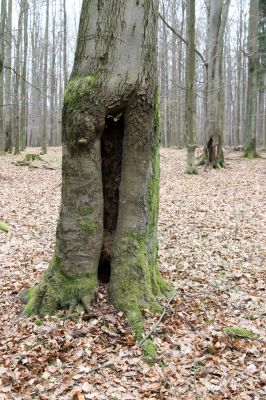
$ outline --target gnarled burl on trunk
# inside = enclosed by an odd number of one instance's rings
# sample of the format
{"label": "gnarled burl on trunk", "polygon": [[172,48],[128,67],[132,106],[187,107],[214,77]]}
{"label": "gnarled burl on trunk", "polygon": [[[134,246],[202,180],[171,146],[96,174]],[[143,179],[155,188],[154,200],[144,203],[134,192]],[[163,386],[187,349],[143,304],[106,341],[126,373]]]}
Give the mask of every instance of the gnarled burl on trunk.
{"label": "gnarled burl on trunk", "polygon": [[109,283],[110,298],[113,304],[126,315],[138,338],[143,334],[142,308],[159,310],[156,297],[169,291],[169,287],[160,275],[157,262],[157,223],[159,199],[159,119],[156,60],[158,0],[110,0],[102,2],[95,0],[85,0],[82,7],[77,46],[73,71],[65,92],[63,111],[63,134],[62,195],[60,215],[57,228],[55,252],[49,267],[38,284],[28,292],[25,314],[51,314],[64,306],[73,310],[81,304],[88,310],[97,290],[98,278]]}

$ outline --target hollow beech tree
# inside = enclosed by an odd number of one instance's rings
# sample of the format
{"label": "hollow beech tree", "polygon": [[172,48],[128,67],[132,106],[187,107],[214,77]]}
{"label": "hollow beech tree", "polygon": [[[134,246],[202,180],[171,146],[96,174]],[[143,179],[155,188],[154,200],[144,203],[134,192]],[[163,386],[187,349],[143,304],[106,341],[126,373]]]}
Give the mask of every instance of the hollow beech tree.
{"label": "hollow beech tree", "polygon": [[244,156],[250,158],[255,158],[259,156],[256,150],[256,123],[258,82],[258,69],[259,65],[258,60],[258,27],[259,5],[259,0],[253,0],[250,2],[249,13],[249,20],[248,43],[248,79],[247,86],[246,109],[246,116],[244,136]]}
{"label": "hollow beech tree", "polygon": [[102,2],[95,0],[83,0],[77,46],[73,70],[65,92],[63,110],[63,139],[62,192],[61,209],[57,229],[54,256],[49,267],[37,285],[28,291],[25,314],[51,314],[60,308],[69,307],[71,311],[82,306],[88,310],[97,290],[98,277],[109,282],[110,299],[116,307],[124,312],[139,339],[143,331],[142,309],[160,310],[156,297],[167,293],[170,288],[160,276],[157,261],[157,224],[159,197],[159,120],[156,60],[158,0],[110,0]]}
{"label": "hollow beech tree", "polygon": [[215,168],[224,167],[223,142],[224,120],[224,96],[223,73],[223,59],[224,35],[229,8],[230,0],[209,0],[208,6],[209,14],[209,18],[207,52],[208,61],[207,62],[207,105],[206,136],[207,164],[209,164]]}

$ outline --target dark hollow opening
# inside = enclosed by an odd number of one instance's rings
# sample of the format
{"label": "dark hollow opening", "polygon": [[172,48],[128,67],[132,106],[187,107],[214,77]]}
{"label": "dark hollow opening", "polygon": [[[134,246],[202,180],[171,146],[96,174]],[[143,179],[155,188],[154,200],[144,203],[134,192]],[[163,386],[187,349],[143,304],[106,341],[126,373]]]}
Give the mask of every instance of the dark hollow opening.
{"label": "dark hollow opening", "polygon": [[111,250],[116,228],[119,205],[119,189],[121,178],[122,154],[124,131],[124,122],[123,113],[113,115],[109,115],[106,117],[105,126],[101,139],[102,176],[104,205],[104,228],[103,245],[98,270],[98,278],[101,282],[108,283],[110,279],[111,269]]}
{"label": "dark hollow opening", "polygon": [[212,137],[211,137],[208,142],[207,146],[208,150],[208,156],[209,160],[208,160],[211,164],[213,161],[213,141]]}

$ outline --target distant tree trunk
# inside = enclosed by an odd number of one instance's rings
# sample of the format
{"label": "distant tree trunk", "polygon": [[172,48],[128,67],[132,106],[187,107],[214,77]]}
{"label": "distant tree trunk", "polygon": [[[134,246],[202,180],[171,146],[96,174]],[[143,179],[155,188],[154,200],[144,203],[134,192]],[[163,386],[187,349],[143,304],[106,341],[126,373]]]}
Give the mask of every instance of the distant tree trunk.
{"label": "distant tree trunk", "polygon": [[223,58],[224,34],[229,8],[230,0],[226,0],[223,4],[223,0],[210,0],[210,15],[208,33],[208,77],[207,100],[207,135],[206,146],[208,157],[208,164],[215,168],[224,167],[223,142],[224,116],[224,96],[223,73]]}
{"label": "distant tree trunk", "polygon": [[256,149],[256,124],[257,102],[258,76],[258,20],[259,4],[259,0],[250,0],[249,17],[248,49],[248,85],[247,89],[246,112],[245,135],[244,156],[250,158],[254,158],[258,156]]}
{"label": "distant tree trunk", "polygon": [[20,122],[20,129],[21,149],[25,149],[27,145],[27,112],[28,108],[27,103],[28,100],[27,95],[27,86],[26,82],[27,74],[27,65],[28,59],[27,61],[28,49],[28,13],[29,5],[27,0],[23,0],[23,19],[24,17],[23,26],[24,37],[23,43],[24,41],[23,52],[23,58],[22,77],[24,78],[21,82],[21,108],[20,115],[21,113]]}
{"label": "distant tree trunk", "polygon": [[14,153],[19,155],[20,151],[20,98],[19,94],[20,74],[21,68],[20,70],[21,50],[22,32],[23,10],[23,2],[21,2],[19,15],[18,22],[18,30],[15,49],[16,50],[15,61],[15,68],[16,72],[15,76],[14,93],[14,101],[13,112],[14,120],[13,127],[14,131],[13,136],[15,139],[15,146]]}
{"label": "distant tree trunk", "polygon": [[236,90],[236,107],[235,130],[235,139],[234,144],[238,146],[241,144],[241,94],[242,82],[241,84],[243,65],[242,44],[243,38],[242,40],[243,32],[243,4],[242,0],[240,2],[240,16],[239,25],[237,31],[238,40],[237,41],[237,80],[236,85],[237,83]]}
{"label": "distant tree trunk", "polygon": [[67,56],[67,21],[66,4],[66,0],[63,0],[63,62],[64,80],[64,88],[66,88],[68,80],[68,75]]}
{"label": "distant tree trunk", "polygon": [[141,308],[159,309],[155,297],[170,289],[160,276],[157,261],[157,231],[159,174],[159,126],[156,59],[158,1],[154,0],[133,1],[129,0],[89,1],[83,0],[77,47],[72,75],[65,92],[63,112],[63,178],[61,212],[57,228],[55,254],[50,266],[37,286],[29,292],[29,300],[25,310],[26,315],[54,313],[57,308],[69,306],[72,311],[80,302],[88,310],[97,290],[97,275],[107,282],[111,271],[109,289],[112,303],[126,315],[139,340],[142,336],[143,324]]}
{"label": "distant tree trunk", "polygon": [[50,83],[51,81],[50,102],[50,144],[51,146],[55,146],[56,142],[56,133],[57,129],[55,117],[56,109],[55,111],[56,103],[56,69],[55,71],[56,65],[55,66],[56,60],[56,53],[55,32],[55,28],[56,20],[54,16],[53,20],[52,37],[52,44],[51,65],[51,75]]}
{"label": "distant tree trunk", "polygon": [[45,154],[47,153],[47,98],[48,76],[48,52],[49,42],[48,44],[49,36],[49,0],[46,0],[46,14],[45,33],[44,44],[43,73],[43,77],[42,100],[42,109],[41,130],[42,134],[41,137],[41,141],[42,153]]}
{"label": "distant tree trunk", "polygon": [[[177,85],[178,81],[177,68],[177,37],[172,31],[171,36],[171,44],[172,60],[171,65],[172,63],[171,70],[172,75],[171,88],[171,109],[170,118],[171,144],[172,146],[177,144],[177,123],[176,119],[177,109]],[[177,30],[177,0],[174,0],[172,6],[171,18],[172,20],[172,25],[175,30]]]}
{"label": "distant tree trunk", "polygon": [[11,90],[11,77],[12,55],[12,15],[13,7],[12,0],[8,0],[8,8],[6,28],[6,41],[5,60],[5,64],[7,67],[5,74],[5,95],[6,103],[10,105],[6,108],[5,131],[5,150],[12,152],[12,109],[11,105],[12,101]]}
{"label": "distant tree trunk", "polygon": [[[183,116],[184,106],[183,108],[184,102],[184,90],[183,88],[184,84],[183,75],[182,60],[184,56],[183,51],[183,43],[180,39],[178,49],[178,91],[177,114],[177,121],[178,125],[177,140],[177,148],[183,148],[185,143],[184,139],[185,135],[184,130],[184,121]],[[180,28],[180,35],[183,37],[185,21],[185,7],[184,0],[182,0],[181,4],[182,10],[182,16]]]}
{"label": "distant tree trunk", "polygon": [[6,2],[7,1],[3,0],[1,2],[1,12],[0,17],[1,21],[0,32],[0,152],[4,152],[5,148],[5,144],[4,123],[4,71],[3,67],[5,55],[5,34],[6,12]]}
{"label": "distant tree trunk", "polygon": [[197,170],[195,164],[196,135],[196,113],[195,106],[196,108],[195,89],[195,0],[187,0],[187,37],[188,45],[187,49],[186,70],[186,125],[187,147],[187,174],[197,174]]}

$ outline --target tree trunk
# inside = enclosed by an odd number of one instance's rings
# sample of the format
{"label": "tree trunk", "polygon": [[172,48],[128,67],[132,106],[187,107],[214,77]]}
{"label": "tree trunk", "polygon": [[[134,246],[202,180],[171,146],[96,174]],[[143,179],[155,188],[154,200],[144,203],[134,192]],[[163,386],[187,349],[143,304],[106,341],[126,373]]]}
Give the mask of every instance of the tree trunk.
{"label": "tree trunk", "polygon": [[49,0],[46,0],[46,17],[44,45],[44,57],[43,74],[43,78],[42,101],[42,111],[41,128],[42,136],[41,134],[42,148],[42,153],[46,155],[47,149],[47,97],[48,75],[48,50],[49,42],[48,44],[49,36],[49,30],[48,32],[49,24]]}
{"label": "tree trunk", "polygon": [[51,65],[51,71],[50,80],[51,84],[50,95],[50,138],[49,140],[50,146],[55,146],[56,142],[57,125],[56,122],[56,88],[56,52],[55,33],[55,29],[56,19],[54,15],[53,18],[52,39],[52,44]]}
{"label": "tree trunk", "polygon": [[0,153],[5,151],[5,145],[4,122],[4,71],[3,67],[5,55],[5,35],[6,13],[6,0],[2,0],[1,3],[1,10],[0,19],[1,23],[0,28]]}
{"label": "tree trunk", "polygon": [[6,28],[6,39],[7,37],[6,43],[5,60],[5,64],[7,68],[5,75],[5,95],[6,103],[11,105],[9,106],[7,106],[5,124],[5,150],[12,152],[12,110],[11,106],[12,101],[11,90],[11,77],[12,55],[12,15],[13,7],[12,0],[8,0],[8,10]]}
{"label": "tree trunk", "polygon": [[23,25],[24,37],[23,60],[22,77],[24,78],[21,82],[21,108],[20,127],[20,131],[21,149],[24,150],[27,145],[27,116],[28,112],[27,101],[28,101],[27,94],[27,85],[25,80],[27,79],[27,70],[28,38],[28,13],[29,5],[27,0],[23,0],[23,15],[24,21]]}
{"label": "tree trunk", "polygon": [[208,34],[208,77],[207,100],[207,133],[206,148],[208,156],[208,164],[215,168],[224,167],[223,142],[224,97],[223,76],[223,47],[225,26],[227,19],[230,0],[226,0],[224,4],[222,0],[210,0],[210,14]]}
{"label": "tree trunk", "polygon": [[259,0],[253,0],[250,2],[249,17],[248,50],[248,75],[246,109],[245,137],[244,152],[244,156],[250,158],[256,158],[258,155],[256,151],[256,124],[257,102],[258,74],[258,20],[259,4]]}
{"label": "tree trunk", "polygon": [[15,66],[16,72],[15,76],[14,93],[14,99],[13,116],[14,120],[13,127],[14,131],[13,136],[15,140],[15,146],[14,153],[19,155],[20,151],[20,113],[19,94],[20,72],[21,50],[22,30],[23,8],[23,3],[20,4],[20,9],[18,21],[18,30],[15,50],[16,48]]}
{"label": "tree trunk", "polygon": [[187,147],[187,174],[197,174],[197,170],[195,164],[196,135],[195,126],[196,128],[196,113],[195,84],[195,0],[188,0],[187,5],[187,36],[188,46],[187,50],[186,71],[186,125]]}
{"label": "tree trunk", "polygon": [[109,290],[111,302],[120,310],[124,311],[139,340],[143,331],[141,308],[159,309],[155,297],[170,289],[160,276],[157,261],[157,233],[159,166],[159,119],[156,66],[157,22],[158,0],[142,0],[138,1],[114,0],[103,2],[83,0],[77,47],[72,75],[65,92],[63,111],[63,178],[61,211],[57,229],[55,254],[50,266],[39,284],[29,292],[29,300],[25,310],[26,315],[52,313],[58,308],[69,306],[72,311],[81,302],[87,311],[97,291],[97,275],[107,282],[110,276]]}

